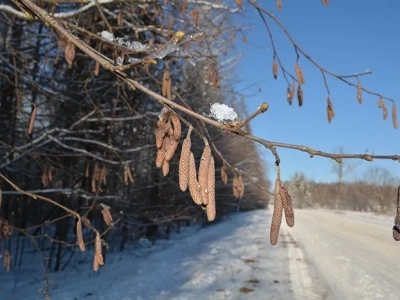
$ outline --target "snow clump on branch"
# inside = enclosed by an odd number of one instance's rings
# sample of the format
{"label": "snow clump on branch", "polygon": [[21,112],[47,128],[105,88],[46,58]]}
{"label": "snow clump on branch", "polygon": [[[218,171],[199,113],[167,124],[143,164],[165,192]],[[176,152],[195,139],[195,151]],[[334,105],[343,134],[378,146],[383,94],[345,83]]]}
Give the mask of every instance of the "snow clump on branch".
{"label": "snow clump on branch", "polygon": [[207,117],[212,117],[221,123],[230,122],[234,121],[238,118],[238,114],[236,113],[234,109],[225,104],[216,103],[212,103],[211,105],[210,103],[210,113]]}

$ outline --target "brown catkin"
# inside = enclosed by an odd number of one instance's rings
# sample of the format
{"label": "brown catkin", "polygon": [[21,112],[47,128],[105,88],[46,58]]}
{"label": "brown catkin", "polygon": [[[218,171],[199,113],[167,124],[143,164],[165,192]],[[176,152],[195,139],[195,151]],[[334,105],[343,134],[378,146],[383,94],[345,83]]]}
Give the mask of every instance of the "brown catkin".
{"label": "brown catkin", "polygon": [[171,80],[169,71],[170,70],[166,69],[163,75],[162,88],[162,95],[167,97],[170,101],[172,97],[171,92]]}
{"label": "brown catkin", "polygon": [[96,255],[94,255],[93,265],[93,269],[96,273],[99,269],[99,263]]}
{"label": "brown catkin", "polygon": [[29,123],[28,130],[28,134],[32,134],[37,113],[37,106],[34,106],[34,107],[32,111]]}
{"label": "brown catkin", "polygon": [[66,60],[69,67],[72,67],[73,62],[75,58],[75,45],[73,43],[69,42],[68,42],[66,46],[64,51],[65,57]]}
{"label": "brown catkin", "polygon": [[110,226],[111,225],[113,220],[110,210],[107,208],[105,206],[101,212],[103,216],[103,219],[107,226]]}
{"label": "brown catkin", "polygon": [[239,175],[238,180],[239,197],[240,198],[242,198],[244,194],[244,184],[243,179],[241,175]]}
{"label": "brown catkin", "polygon": [[275,183],[275,195],[274,206],[271,225],[270,232],[270,243],[275,246],[278,240],[279,232],[282,219],[283,205],[281,197],[281,180],[278,178]]}
{"label": "brown catkin", "polygon": [[286,188],[282,186],[281,189],[281,197],[285,215],[286,222],[289,227],[293,227],[295,222],[294,215],[293,207],[291,197],[289,193]]}
{"label": "brown catkin", "polygon": [[361,105],[362,103],[362,87],[361,82],[362,81],[358,80],[357,85],[357,100]]}
{"label": "brown catkin", "polygon": [[383,120],[386,120],[388,115],[388,111],[385,103],[381,97],[378,102],[378,107],[382,109],[383,111]]}
{"label": "brown catkin", "polygon": [[83,253],[85,250],[85,244],[83,239],[82,226],[82,222],[80,217],[79,217],[76,224],[76,228],[77,242],[80,249]]}
{"label": "brown catkin", "polygon": [[221,168],[221,178],[224,184],[226,185],[228,181],[228,178],[225,165]]}
{"label": "brown catkin", "polygon": [[189,189],[191,196],[193,200],[197,205],[201,205],[202,204],[200,187],[196,174],[196,168],[195,163],[194,156],[192,152],[190,152],[189,163]]}
{"label": "brown catkin", "polygon": [[332,103],[329,96],[328,95],[327,102],[327,111],[328,123],[331,123],[332,119],[335,117],[335,113],[334,112]]}
{"label": "brown catkin", "polygon": [[303,104],[304,95],[302,89],[300,85],[299,85],[297,89],[297,94],[298,104],[300,108]]}
{"label": "brown catkin", "polygon": [[208,142],[207,141],[202,154],[202,155],[199,166],[198,179],[200,185],[201,191],[201,195],[202,203],[207,206],[208,200],[207,189],[208,173],[211,154],[211,150],[208,144]]}
{"label": "brown catkin", "polygon": [[101,240],[100,235],[97,231],[96,233],[95,244],[95,255],[97,259],[99,265],[103,265],[104,263],[103,257],[102,254]]}
{"label": "brown catkin", "polygon": [[292,106],[293,95],[290,87],[288,87],[287,90],[287,100],[290,106],[291,104]]}
{"label": "brown catkin", "polygon": [[277,0],[276,4],[276,8],[279,10],[283,9],[282,8],[282,0]]}
{"label": "brown catkin", "polygon": [[165,157],[164,157],[166,161],[170,161],[172,158],[179,144],[179,141],[173,138],[175,137],[171,136],[170,137],[169,146],[165,154]]}
{"label": "brown catkin", "polygon": [[165,127],[166,126],[164,122],[160,120],[159,120],[155,129],[155,134],[156,144],[157,148],[161,148],[162,146],[164,137],[166,132]]}
{"label": "brown catkin", "polygon": [[157,152],[156,161],[156,166],[157,168],[161,168],[162,165],[164,160],[165,152],[163,150],[159,149]]}
{"label": "brown catkin", "polygon": [[209,160],[208,168],[208,180],[207,185],[208,203],[206,207],[206,212],[208,221],[212,221],[215,220],[216,214],[215,192],[215,165],[214,158],[211,156]]}
{"label": "brown catkin", "polygon": [[165,123],[164,128],[164,135],[170,135],[171,132],[173,132],[171,125],[171,121],[170,123],[169,121]]}
{"label": "brown catkin", "polygon": [[274,79],[277,79],[278,75],[278,68],[277,63],[274,57],[273,61],[272,70]]}
{"label": "brown catkin", "polygon": [[297,62],[295,66],[295,71],[298,79],[299,85],[305,84],[305,81],[303,73],[299,64]]}
{"label": "brown catkin", "polygon": [[86,217],[82,217],[83,224],[88,228],[92,228],[90,220]]}
{"label": "brown catkin", "polygon": [[182,144],[181,154],[179,162],[179,185],[182,192],[186,191],[188,186],[189,178],[189,166],[190,156],[191,140],[189,136],[187,136],[184,140]]}
{"label": "brown catkin", "polygon": [[181,124],[179,119],[175,114],[171,114],[170,118],[174,128],[173,131],[173,135],[175,140],[179,141],[181,134]]}
{"label": "brown catkin", "polygon": [[163,176],[167,176],[169,172],[170,168],[169,163],[168,161],[164,159],[162,166],[162,170]]}
{"label": "brown catkin", "polygon": [[397,108],[395,103],[393,103],[392,108],[392,122],[395,129],[398,127],[397,114]]}
{"label": "brown catkin", "polygon": [[234,197],[237,198],[239,197],[238,180],[238,179],[236,175],[235,175],[232,182],[232,188]]}

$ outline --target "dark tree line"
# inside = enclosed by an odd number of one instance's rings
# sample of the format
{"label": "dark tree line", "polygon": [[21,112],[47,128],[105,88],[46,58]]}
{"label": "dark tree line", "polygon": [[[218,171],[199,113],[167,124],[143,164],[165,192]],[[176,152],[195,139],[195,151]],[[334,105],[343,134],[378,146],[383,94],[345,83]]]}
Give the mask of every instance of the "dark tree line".
{"label": "dark tree line", "polygon": [[[78,213],[100,232],[109,249],[124,250],[125,244],[143,237],[151,239],[168,238],[170,233],[195,222],[205,222],[205,213],[194,204],[188,193],[181,193],[178,184],[178,153],[172,158],[169,176],[165,177],[155,166],[156,149],[153,130],[162,106],[143,93],[133,90],[122,81],[102,68],[80,51],[76,51],[72,64],[66,62],[64,51],[66,42],[51,29],[40,22],[26,20],[3,11],[0,16],[0,173],[22,190],[48,198],[60,205],[34,199],[17,191],[4,180],[0,180],[3,198],[0,210],[1,225],[10,229],[12,234],[2,241],[2,250],[11,253],[13,267],[21,266],[24,248],[34,246],[45,258],[48,271],[58,271],[65,267],[65,255],[76,246],[76,222],[61,206],[66,207]],[[205,6],[191,4],[185,10],[180,1],[162,5],[157,2],[115,2],[103,5],[100,11],[96,6],[63,19],[66,28],[106,56],[116,61],[120,56],[142,58],[144,54],[111,47],[101,39],[94,38],[82,29],[95,33],[112,32],[114,36],[148,45],[164,44],[180,27],[189,32],[203,32],[214,35],[212,39],[195,41],[184,50],[197,53],[198,58],[193,60],[177,55],[171,55],[155,64],[138,65],[126,72],[136,80],[160,93],[164,71],[168,68],[172,83],[172,98],[198,112],[207,112],[211,102],[227,102],[237,110],[243,120],[247,115],[242,98],[233,95],[234,87],[222,64],[225,59],[223,53],[231,49],[227,39],[238,31],[231,20],[231,10],[225,7],[210,10]],[[262,208],[267,206],[269,184],[266,179],[266,168],[254,144],[188,118],[215,145],[223,159],[238,170],[228,168],[229,184],[222,183],[220,172],[224,162],[216,158],[217,219],[237,211]],[[41,6],[59,15],[82,8],[82,4],[43,2]],[[232,193],[232,177],[242,172],[250,176],[243,177],[246,190],[242,199],[235,198]],[[198,162],[203,146],[202,139],[194,137],[192,149]],[[103,219],[103,205],[108,206],[115,224],[107,225]],[[94,238],[93,232],[84,226],[84,238],[89,241]]]}

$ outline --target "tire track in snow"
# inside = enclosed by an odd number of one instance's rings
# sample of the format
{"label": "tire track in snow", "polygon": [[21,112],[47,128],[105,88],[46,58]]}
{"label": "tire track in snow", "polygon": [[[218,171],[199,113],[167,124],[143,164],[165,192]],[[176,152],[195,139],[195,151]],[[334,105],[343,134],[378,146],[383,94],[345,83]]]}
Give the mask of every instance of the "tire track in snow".
{"label": "tire track in snow", "polygon": [[283,226],[281,230],[282,230],[281,238],[282,240],[282,244],[286,245],[288,250],[288,259],[290,279],[291,283],[291,287],[293,291],[295,299],[302,299],[317,300],[324,299],[323,295],[321,295],[321,291],[317,292],[318,286],[314,283],[310,271],[303,252],[296,242],[293,238],[289,230]]}

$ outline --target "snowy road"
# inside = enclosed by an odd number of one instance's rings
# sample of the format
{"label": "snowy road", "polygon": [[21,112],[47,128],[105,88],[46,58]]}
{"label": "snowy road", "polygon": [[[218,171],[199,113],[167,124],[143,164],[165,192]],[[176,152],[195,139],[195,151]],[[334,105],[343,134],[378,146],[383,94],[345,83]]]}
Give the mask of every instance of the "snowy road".
{"label": "snowy road", "polygon": [[369,299],[374,300],[383,299],[387,300],[394,299],[400,299],[400,243],[393,241],[391,227],[393,226],[391,218],[384,219],[365,214],[347,213],[338,213],[326,211],[306,210],[296,210],[296,226],[288,231],[290,235],[303,252],[309,270],[313,276],[313,282],[317,283],[318,299],[338,299],[342,300],[349,299]]}

